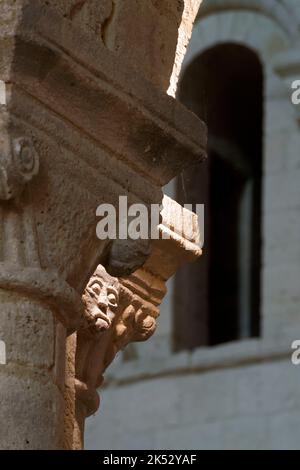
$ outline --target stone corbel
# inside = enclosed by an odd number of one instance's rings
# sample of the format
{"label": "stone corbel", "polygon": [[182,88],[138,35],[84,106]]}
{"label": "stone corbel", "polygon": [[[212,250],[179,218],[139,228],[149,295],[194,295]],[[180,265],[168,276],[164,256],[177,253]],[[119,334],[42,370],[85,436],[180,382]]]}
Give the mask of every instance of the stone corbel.
{"label": "stone corbel", "polygon": [[[119,280],[109,275],[103,266],[99,265],[87,286],[83,299],[85,306],[85,315],[84,322],[77,334],[75,361],[75,379],[74,383],[76,400],[74,415],[75,420],[73,428],[74,436],[73,445],[77,448],[83,447],[84,422],[86,418],[97,411],[100,401],[97,390],[103,382],[103,373],[111,363],[118,351],[125,348],[127,344],[133,341],[143,341],[147,339],[154,333],[156,326],[156,318],[158,314],[157,301],[149,286],[141,287],[136,279]],[[70,428],[69,423],[66,428]]]}
{"label": "stone corbel", "polygon": [[[160,235],[166,238],[152,241],[152,253],[142,268],[137,269],[131,276],[118,279],[109,275],[103,266],[99,265],[88,284],[83,298],[85,305],[85,323],[77,334],[77,340],[75,360],[75,378],[74,383],[76,400],[73,416],[74,422],[72,427],[68,422],[67,429],[73,429],[73,437],[72,448],[83,448],[84,424],[86,418],[97,411],[100,403],[97,390],[102,385],[104,372],[112,362],[118,352],[132,342],[145,341],[151,337],[156,329],[156,321],[159,314],[159,307],[166,292],[166,282],[184,262],[196,260],[201,254],[197,217],[194,213],[188,211],[169,198],[165,197],[163,203],[164,208],[162,212],[163,220],[159,227]],[[71,442],[69,435],[66,441]]]}

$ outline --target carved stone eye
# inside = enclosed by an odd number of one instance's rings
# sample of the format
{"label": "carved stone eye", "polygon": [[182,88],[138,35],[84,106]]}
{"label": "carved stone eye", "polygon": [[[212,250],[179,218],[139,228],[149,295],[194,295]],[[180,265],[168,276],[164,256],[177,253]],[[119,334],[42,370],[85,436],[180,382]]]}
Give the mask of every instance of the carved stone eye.
{"label": "carved stone eye", "polygon": [[111,293],[108,294],[108,300],[111,305],[116,306],[117,306],[117,299],[115,294],[111,292]]}
{"label": "carved stone eye", "polygon": [[100,287],[99,283],[94,283],[90,288],[93,293],[97,296],[99,296],[101,292],[101,285]]}

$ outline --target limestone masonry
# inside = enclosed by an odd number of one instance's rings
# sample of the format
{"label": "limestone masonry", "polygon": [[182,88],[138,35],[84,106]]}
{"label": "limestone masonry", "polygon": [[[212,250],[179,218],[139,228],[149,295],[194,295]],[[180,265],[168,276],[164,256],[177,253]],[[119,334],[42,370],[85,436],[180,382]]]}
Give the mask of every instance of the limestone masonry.
{"label": "limestone masonry", "polygon": [[165,283],[181,264],[196,258],[201,254],[195,233],[192,240],[176,236],[176,223],[172,215],[181,211],[173,200],[164,199],[171,209],[170,220],[161,223],[161,230],[170,230],[173,234],[166,243],[153,242],[153,246],[119,240],[99,241],[96,236],[96,208],[104,202],[117,206],[120,195],[127,195],[129,203],[160,204],[163,199],[162,187],[189,165],[204,160],[206,155],[206,125],[167,93],[171,79],[173,91],[199,1],[73,0],[2,0],[0,4],[0,248],[0,338],[6,345],[6,364],[0,364],[0,449],[77,449],[83,447],[84,419],[98,409],[99,399],[96,389],[101,383],[103,373],[119,349],[132,341],[147,340],[154,331],[158,308],[166,290]]}

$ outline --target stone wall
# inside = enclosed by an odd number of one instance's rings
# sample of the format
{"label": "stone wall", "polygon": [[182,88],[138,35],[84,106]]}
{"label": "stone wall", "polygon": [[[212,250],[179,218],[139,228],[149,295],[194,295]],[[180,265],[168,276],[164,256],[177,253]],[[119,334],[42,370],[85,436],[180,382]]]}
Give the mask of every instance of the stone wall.
{"label": "stone wall", "polygon": [[137,382],[119,387],[110,387],[103,393],[102,414],[99,418],[91,418],[87,436],[87,448],[94,449],[270,449],[299,449],[300,404],[299,399],[300,374],[297,367],[293,367],[288,359],[283,359],[260,364],[242,365],[224,370],[218,369],[199,373],[181,374],[175,371],[173,375]]}

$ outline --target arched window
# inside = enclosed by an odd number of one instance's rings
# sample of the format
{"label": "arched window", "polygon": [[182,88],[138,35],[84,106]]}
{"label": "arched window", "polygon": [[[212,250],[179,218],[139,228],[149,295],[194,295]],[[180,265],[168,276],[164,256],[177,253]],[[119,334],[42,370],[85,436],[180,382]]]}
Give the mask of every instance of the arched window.
{"label": "arched window", "polygon": [[263,93],[263,73],[261,64],[256,54],[246,47],[231,43],[218,45],[204,52],[186,69],[179,86],[178,98],[208,124],[209,140],[208,148],[209,156],[208,161],[183,172],[177,183],[177,198],[180,203],[205,204],[205,240],[204,253],[197,263],[183,268],[176,276],[174,298],[174,350],[190,349],[203,345],[211,345],[259,335],[261,240],[262,139]]}

